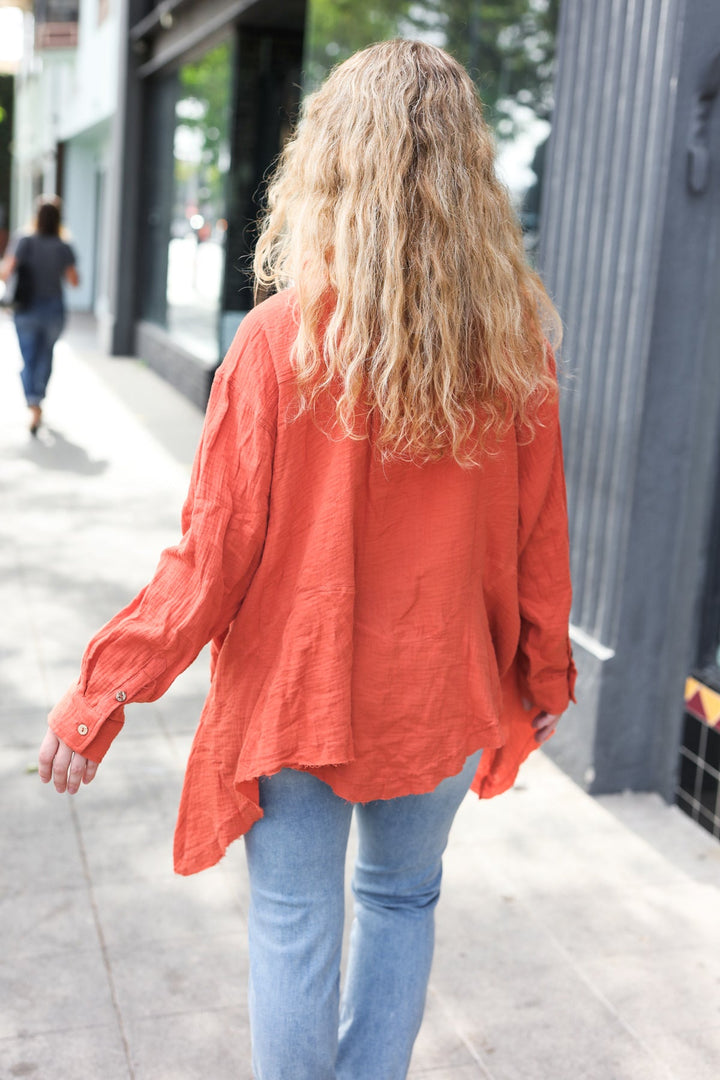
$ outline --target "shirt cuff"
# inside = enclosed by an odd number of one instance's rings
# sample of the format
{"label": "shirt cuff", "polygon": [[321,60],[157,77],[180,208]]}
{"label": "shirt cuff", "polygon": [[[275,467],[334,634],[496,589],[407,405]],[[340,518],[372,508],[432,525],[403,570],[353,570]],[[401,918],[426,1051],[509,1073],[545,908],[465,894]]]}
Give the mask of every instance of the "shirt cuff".
{"label": "shirt cuff", "polygon": [[121,703],[105,715],[99,714],[86,700],[77,683],[74,683],[49,714],[48,721],[49,726],[58,737],[75,752],[96,763],[100,762],[124,724],[124,707]]}

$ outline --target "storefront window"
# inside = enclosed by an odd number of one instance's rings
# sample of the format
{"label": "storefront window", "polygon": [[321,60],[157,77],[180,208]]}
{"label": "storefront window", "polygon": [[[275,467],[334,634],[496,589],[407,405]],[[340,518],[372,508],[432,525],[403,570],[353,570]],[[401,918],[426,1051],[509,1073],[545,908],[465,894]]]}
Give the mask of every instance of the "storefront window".
{"label": "storefront window", "polygon": [[193,353],[212,361],[218,353],[218,328],[225,259],[226,211],[226,182],[230,167],[230,96],[232,81],[232,44],[227,41],[159,80],[153,90],[152,107],[156,115],[148,125],[154,141],[147,149],[150,204],[148,208],[148,287],[142,297],[144,317],[166,328],[173,337]]}
{"label": "storefront window", "polygon": [[224,247],[227,224],[225,216],[225,183],[230,165],[229,136],[229,114],[231,75],[231,47],[228,41],[204,55],[200,60],[181,67],[178,80],[181,96],[175,105],[174,160],[174,205],[169,251],[167,284],[168,328],[174,336],[213,342],[216,349],[218,318],[224,267]]}
{"label": "storefront window", "polygon": [[309,0],[305,58],[305,90],[316,89],[332,66],[371,42],[394,37],[416,38],[445,48],[466,66],[476,83],[498,141],[498,171],[510,190],[525,231],[527,250],[532,251],[537,245],[542,177],[546,144],[549,135],[557,21],[560,0],[506,0],[502,4],[473,0],[359,0]]}

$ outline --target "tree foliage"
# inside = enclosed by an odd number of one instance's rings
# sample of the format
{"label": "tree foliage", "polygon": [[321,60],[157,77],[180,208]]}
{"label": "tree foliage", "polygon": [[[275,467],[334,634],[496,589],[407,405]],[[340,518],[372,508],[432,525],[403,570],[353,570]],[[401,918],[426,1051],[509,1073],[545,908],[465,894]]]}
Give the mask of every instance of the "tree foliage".
{"label": "tree foliage", "polygon": [[515,115],[509,102],[529,106],[538,116],[547,117],[551,109],[555,45],[559,0],[397,0],[312,0],[309,29],[309,46],[306,73],[309,89],[317,86],[332,66],[371,42],[394,37],[416,37],[444,47],[467,67],[478,86],[489,115],[501,138],[513,134]]}
{"label": "tree foliage", "polygon": [[[196,122],[208,131],[226,133],[228,120],[230,101],[231,61],[231,41],[226,41],[207,52],[199,60],[183,65],[179,70],[179,82],[184,97],[192,97],[204,105],[204,116]],[[208,142],[216,141],[219,136],[213,135]]]}
{"label": "tree foliage", "polygon": [[227,150],[229,123],[232,70],[231,42],[227,41],[210,50],[196,61],[183,65],[179,71],[180,100],[191,99],[198,104],[197,113],[192,115],[181,114],[180,124],[199,131],[202,138],[201,150],[204,179],[215,197],[219,196],[223,180],[221,166],[222,149]]}

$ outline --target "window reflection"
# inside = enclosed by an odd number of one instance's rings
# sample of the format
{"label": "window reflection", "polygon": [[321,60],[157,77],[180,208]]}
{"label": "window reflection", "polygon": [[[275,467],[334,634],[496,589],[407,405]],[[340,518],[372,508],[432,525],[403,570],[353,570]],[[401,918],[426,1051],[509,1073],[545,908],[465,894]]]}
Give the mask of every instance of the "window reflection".
{"label": "window reflection", "polygon": [[231,44],[226,42],[210,51],[198,60],[180,67],[178,75],[179,97],[175,105],[175,127],[173,140],[174,192],[168,255],[167,284],[167,326],[171,333],[195,349],[217,350],[217,326],[224,267],[226,177],[231,166],[228,135],[231,75]]}
{"label": "window reflection", "polygon": [[550,129],[557,20],[560,0],[505,0],[502,4],[471,0],[349,0],[310,0],[306,35],[305,90],[316,89],[333,65],[370,43],[393,37],[416,38],[445,48],[467,67],[477,85],[498,142],[498,172],[509,188],[525,232],[527,249],[532,252],[537,245],[541,191],[545,151]]}
{"label": "window reflection", "polygon": [[141,240],[142,248],[140,301],[143,318],[166,329],[190,352],[209,361],[217,360],[219,312],[223,279],[226,220],[226,181],[230,166],[229,127],[232,44],[226,41],[192,62],[154,80],[148,92],[144,160],[144,230]]}

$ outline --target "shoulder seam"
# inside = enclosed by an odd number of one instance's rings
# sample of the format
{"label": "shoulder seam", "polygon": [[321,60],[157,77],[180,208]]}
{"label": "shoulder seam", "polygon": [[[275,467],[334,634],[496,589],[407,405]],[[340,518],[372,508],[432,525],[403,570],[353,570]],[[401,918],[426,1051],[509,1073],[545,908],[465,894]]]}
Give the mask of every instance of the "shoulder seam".
{"label": "shoulder seam", "polygon": [[[248,337],[244,345],[248,345],[256,339],[259,335],[263,336],[270,361],[277,391],[278,383],[274,360],[271,347],[264,327],[261,322],[250,327]],[[229,371],[223,373],[222,366],[218,369],[218,375],[229,383],[235,383],[237,378],[236,367]],[[275,439],[275,430],[263,417],[257,416],[256,421],[271,438]],[[269,403],[264,394],[260,399],[262,407],[269,413]]]}

